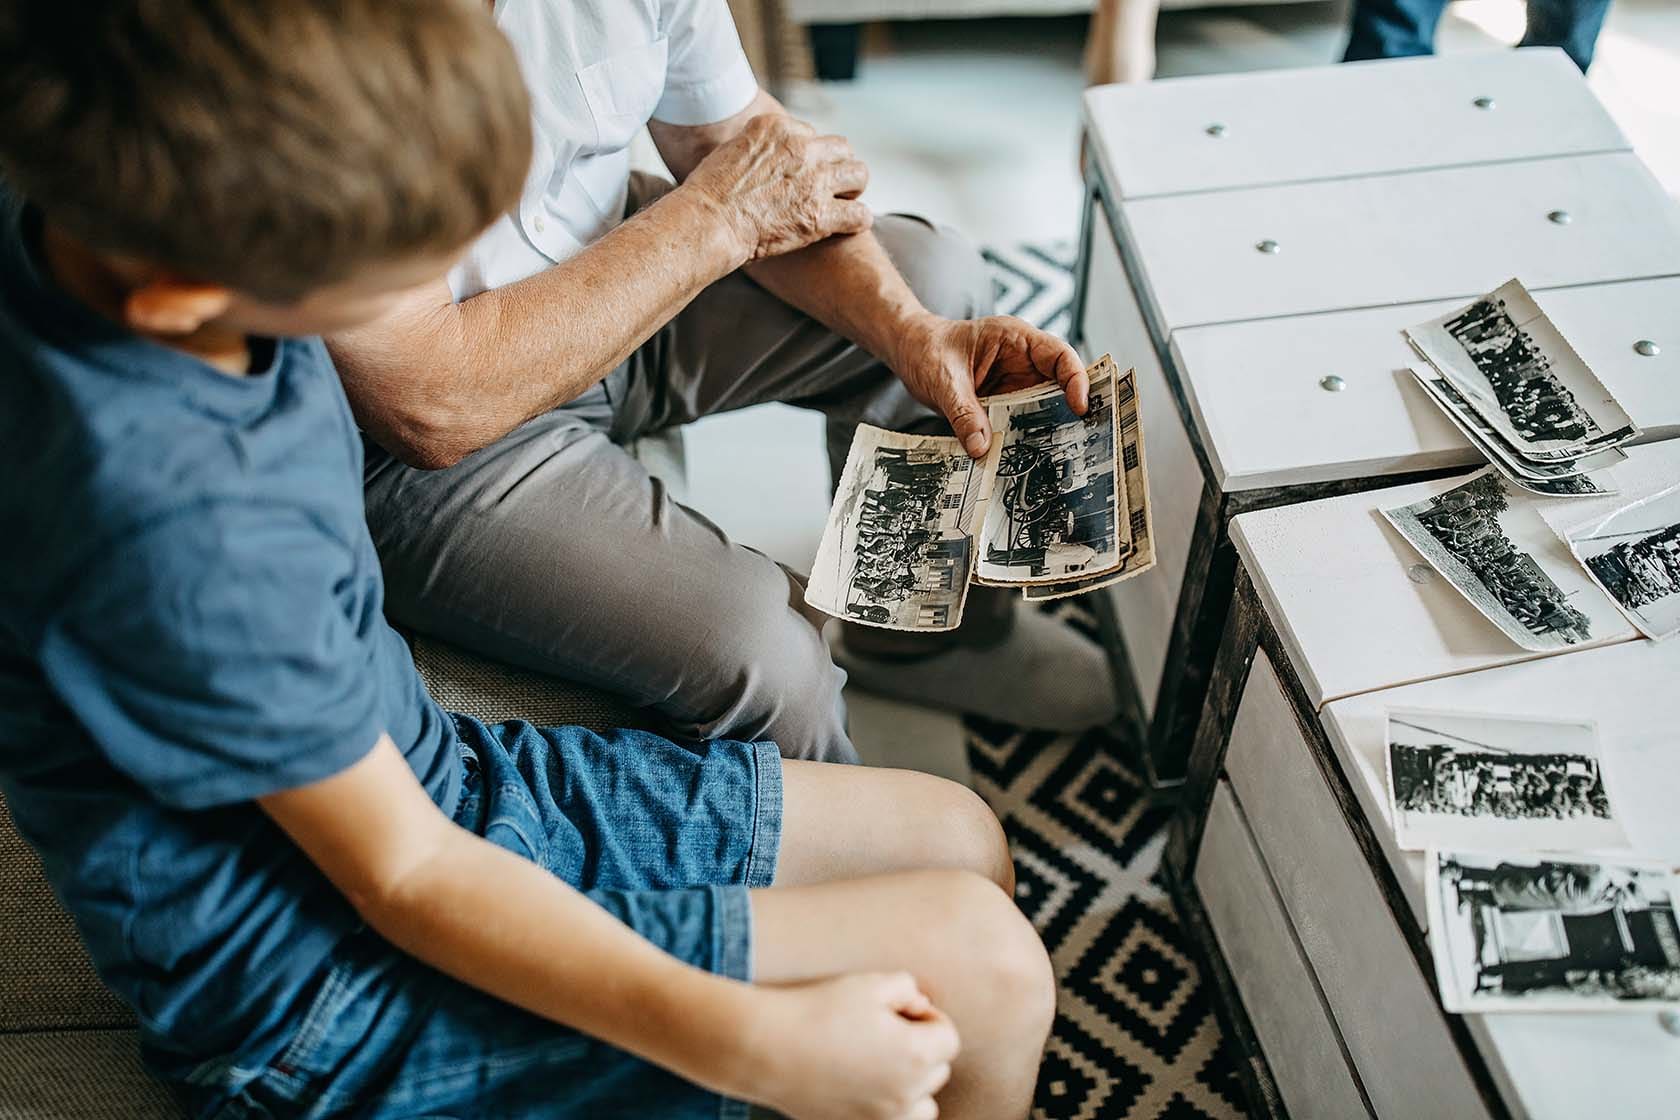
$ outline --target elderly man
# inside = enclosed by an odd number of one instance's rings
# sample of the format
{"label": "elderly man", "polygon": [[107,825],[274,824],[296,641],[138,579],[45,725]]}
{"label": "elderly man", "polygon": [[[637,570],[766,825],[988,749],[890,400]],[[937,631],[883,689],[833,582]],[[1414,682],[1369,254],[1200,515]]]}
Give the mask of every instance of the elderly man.
{"label": "elderly man", "polygon": [[[366,513],[385,568],[390,610],[401,622],[498,658],[609,689],[661,712],[687,735],[775,740],[788,757],[851,760],[837,669],[795,576],[678,504],[623,447],[635,438],[717,412],[772,400],[819,409],[828,416],[830,462],[839,469],[856,423],[959,435],[970,455],[983,456],[992,436],[976,396],[1053,378],[1082,412],[1088,388],[1078,357],[1062,340],[990,311],[991,285],[978,255],[952,232],[910,215],[874,216],[860,200],[868,172],[839,137],[817,135],[756,86],[724,0],[497,0],[494,17],[515,46],[534,104],[535,155],[519,205],[489,230],[450,274],[382,322],[331,341],[369,447]],[[1001,592],[975,589],[963,627],[949,636],[904,636],[846,625],[835,656],[864,687],[1024,725],[1073,730],[1113,718],[1114,684],[1099,647]],[[631,173],[628,146],[645,125],[678,185]]]}

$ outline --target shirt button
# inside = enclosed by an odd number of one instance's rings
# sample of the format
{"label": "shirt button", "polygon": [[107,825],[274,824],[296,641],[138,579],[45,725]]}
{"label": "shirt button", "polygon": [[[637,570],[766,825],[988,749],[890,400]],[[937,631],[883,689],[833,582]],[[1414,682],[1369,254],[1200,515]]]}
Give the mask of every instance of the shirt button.
{"label": "shirt button", "polygon": [[536,217],[533,224],[536,232],[541,233],[545,231],[545,223],[541,217]]}

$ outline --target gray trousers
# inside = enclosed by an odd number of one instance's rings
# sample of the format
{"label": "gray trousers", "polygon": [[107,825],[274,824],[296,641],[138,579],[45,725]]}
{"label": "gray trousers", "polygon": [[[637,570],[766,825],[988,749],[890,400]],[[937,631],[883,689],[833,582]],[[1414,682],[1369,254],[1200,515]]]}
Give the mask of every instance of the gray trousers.
{"label": "gray trousers", "polygon": [[[898,430],[950,431],[944,421],[914,401],[881,362],[736,273],[710,286],[607,378],[572,403],[536,418],[446,470],[417,471],[370,446],[365,490],[368,521],[384,568],[389,613],[401,624],[494,658],[613,692],[659,712],[686,736],[776,741],[784,756],[855,762],[839,693],[845,676],[833,663],[804,602],[801,580],[678,502],[623,447],[633,439],[708,415],[772,400],[819,409],[828,417],[829,455],[838,470],[858,421]],[[955,319],[990,313],[990,276],[976,250],[953,231],[904,215],[885,215],[874,226],[878,238],[926,307]]]}

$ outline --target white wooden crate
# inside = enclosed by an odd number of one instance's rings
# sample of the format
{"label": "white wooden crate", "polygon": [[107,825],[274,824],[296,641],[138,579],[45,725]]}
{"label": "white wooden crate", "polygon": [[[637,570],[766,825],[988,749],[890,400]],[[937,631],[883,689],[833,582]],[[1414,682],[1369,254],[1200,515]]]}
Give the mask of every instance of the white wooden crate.
{"label": "white wooden crate", "polygon": [[[1368,693],[1332,702],[1323,712],[1323,729],[1422,929],[1427,927],[1424,899],[1424,863],[1421,854],[1399,851],[1388,806],[1384,760],[1385,711],[1392,705],[1592,720],[1597,723],[1611,795],[1623,815],[1635,851],[1680,867],[1680,738],[1680,644],[1641,641]],[[1584,1115],[1644,1120],[1675,1116],[1680,1094],[1680,1038],[1666,1031],[1652,1012],[1577,1014],[1528,1013],[1467,1017],[1477,1044],[1503,1080],[1515,1110],[1539,1120],[1573,1120]]]}
{"label": "white wooden crate", "polygon": [[1300,70],[1163,79],[1141,86],[1102,86],[1087,92],[1083,111],[1094,152],[1116,197],[1131,199],[1165,195],[1627,149],[1627,141],[1560,50],[1496,50],[1425,59],[1393,60]]}

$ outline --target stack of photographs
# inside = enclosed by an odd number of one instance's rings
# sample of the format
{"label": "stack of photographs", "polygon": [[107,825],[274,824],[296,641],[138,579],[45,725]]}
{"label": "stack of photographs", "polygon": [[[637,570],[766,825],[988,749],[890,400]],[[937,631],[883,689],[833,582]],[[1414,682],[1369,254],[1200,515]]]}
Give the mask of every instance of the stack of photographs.
{"label": "stack of photographs", "polygon": [[1455,1013],[1648,1010],[1680,1006],[1680,926],[1675,910],[1677,883],[1669,868],[1623,855],[1629,843],[1605,771],[1596,730],[1591,723],[1395,708],[1388,713],[1387,751],[1390,809],[1400,847],[1424,852],[1429,938],[1443,1007]]}
{"label": "stack of photographs", "polygon": [[1516,279],[1454,313],[1404,331],[1412,347],[1429,365],[1410,370],[1428,397],[1443,410],[1471,444],[1517,487],[1541,496],[1575,496],[1616,492],[1601,478],[1588,477],[1626,458],[1619,446],[1637,437],[1641,431]]}
{"label": "stack of photographs", "polygon": [[930,632],[954,629],[961,621],[969,582],[1019,588],[1033,601],[1082,594],[1140,574],[1153,566],[1152,526],[1134,370],[1120,373],[1106,355],[1089,369],[1089,408],[1084,416],[1073,414],[1059,385],[1049,384],[984,400],[995,437],[985,462],[972,462],[954,437],[910,435],[859,425],[805,592],[808,604],[837,618],[882,628]]}
{"label": "stack of photographs", "polygon": [[985,506],[978,537],[975,581],[986,585],[1021,587],[1028,598],[1038,600],[1086,593],[1141,573],[1153,565],[1147,481],[1133,370],[1120,375],[1107,355],[1089,369],[1089,407],[1084,417],[1074,415],[1058,385],[1047,385],[986,400],[994,441],[983,470]]}

